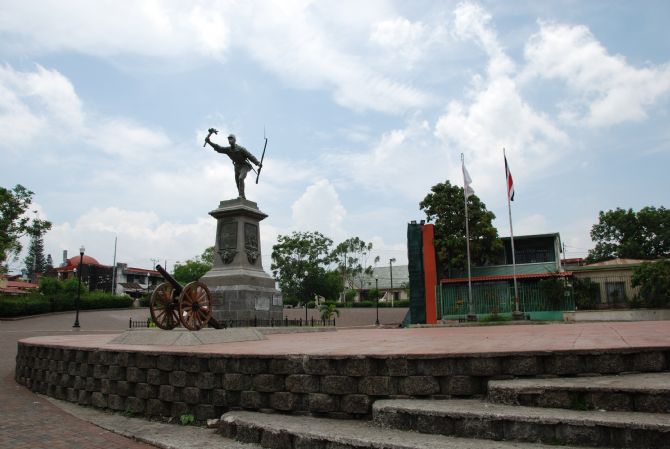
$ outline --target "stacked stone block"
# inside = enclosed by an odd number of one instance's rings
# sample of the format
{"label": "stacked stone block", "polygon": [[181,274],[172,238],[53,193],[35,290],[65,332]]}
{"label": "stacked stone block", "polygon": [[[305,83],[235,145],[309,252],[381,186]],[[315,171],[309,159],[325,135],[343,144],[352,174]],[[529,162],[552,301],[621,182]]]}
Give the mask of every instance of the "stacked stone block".
{"label": "stacked stone block", "polygon": [[280,412],[335,417],[362,418],[370,416],[372,403],[377,399],[472,397],[483,396],[488,380],[526,377],[666,371],[670,370],[670,350],[617,350],[593,352],[549,353],[517,355],[495,355],[423,357],[419,356],[400,357],[242,356],[207,354],[160,353],[49,347],[19,342],[16,367],[16,381],[37,392],[83,405],[147,416],[174,416],[192,414],[200,421],[219,417],[227,410],[272,410]]}

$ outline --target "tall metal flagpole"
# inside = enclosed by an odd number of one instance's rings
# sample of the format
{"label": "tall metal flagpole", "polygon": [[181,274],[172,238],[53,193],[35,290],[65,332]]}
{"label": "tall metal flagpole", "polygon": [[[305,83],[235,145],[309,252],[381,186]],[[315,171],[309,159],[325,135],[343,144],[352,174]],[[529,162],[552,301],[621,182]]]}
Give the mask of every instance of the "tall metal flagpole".
{"label": "tall metal flagpole", "polygon": [[116,294],[116,281],[117,269],[116,265],[117,243],[117,236],[115,236],[114,250],[113,263],[112,285],[112,295],[115,296]]}
{"label": "tall metal flagpole", "polygon": [[505,150],[503,147],[503,151],[505,163],[505,180],[508,203],[508,209],[510,228],[510,235],[512,255],[513,269],[514,296],[515,310],[512,316],[517,319],[522,315],[519,309],[519,300],[517,280],[516,272],[515,253],[514,238],[512,221],[510,191],[508,175],[509,177],[509,168],[507,164]]}
{"label": "tall metal flagpole", "polygon": [[470,189],[468,180],[466,180],[466,170],[464,164],[464,156],[461,152],[461,156],[464,184],[464,203],[465,217],[466,239],[467,265],[468,277],[468,297],[469,311],[467,317],[468,321],[476,321],[476,316],[472,295],[471,272],[470,256],[468,212],[467,201]]}

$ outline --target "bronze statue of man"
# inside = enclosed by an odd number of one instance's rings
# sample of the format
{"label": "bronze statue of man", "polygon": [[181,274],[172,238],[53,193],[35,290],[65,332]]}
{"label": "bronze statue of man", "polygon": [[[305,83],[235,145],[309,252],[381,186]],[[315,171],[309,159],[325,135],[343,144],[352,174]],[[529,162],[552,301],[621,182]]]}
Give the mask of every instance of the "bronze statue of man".
{"label": "bronze statue of man", "polygon": [[212,133],[211,130],[209,134],[205,139],[205,143],[211,145],[216,152],[226,154],[233,162],[235,173],[235,177],[239,198],[245,199],[245,179],[249,171],[253,169],[251,162],[260,168],[263,166],[248,150],[240,145],[236,145],[236,137],[232,134],[228,135],[229,147],[223,147],[211,141],[210,137]]}

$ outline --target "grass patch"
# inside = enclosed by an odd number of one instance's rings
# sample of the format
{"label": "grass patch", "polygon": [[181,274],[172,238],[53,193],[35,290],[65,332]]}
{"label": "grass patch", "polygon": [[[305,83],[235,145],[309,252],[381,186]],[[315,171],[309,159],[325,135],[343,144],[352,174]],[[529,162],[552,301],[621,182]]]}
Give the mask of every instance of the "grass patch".
{"label": "grass patch", "polygon": [[493,313],[480,318],[479,317],[479,322],[487,323],[496,322],[504,322],[511,321],[512,317],[511,316],[507,316],[495,313]]}

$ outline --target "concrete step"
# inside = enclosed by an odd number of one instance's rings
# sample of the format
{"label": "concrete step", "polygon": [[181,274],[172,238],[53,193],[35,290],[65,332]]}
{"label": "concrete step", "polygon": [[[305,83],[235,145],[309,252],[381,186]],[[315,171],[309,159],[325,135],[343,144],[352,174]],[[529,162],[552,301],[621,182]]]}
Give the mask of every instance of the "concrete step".
{"label": "concrete step", "polygon": [[538,442],[549,444],[567,444],[581,446],[631,448],[670,448],[670,417],[666,414],[631,412],[580,411],[548,408],[537,408],[491,403],[480,400],[380,400],[373,403],[373,421],[380,426],[402,430],[413,430],[426,433],[495,440]]}
{"label": "concrete step", "polygon": [[542,379],[520,379],[501,381],[489,381],[487,399],[491,402],[515,405],[583,410],[634,411],[654,413],[670,413],[670,372],[609,376]]}
{"label": "concrete step", "polygon": [[553,447],[541,444],[482,440],[416,433],[392,429],[382,429],[367,421],[334,419],[240,411],[233,411],[223,415],[219,426],[220,433],[227,438],[233,438],[241,442],[259,444],[265,448],[280,449],[355,449],[361,448],[382,449],[549,449]]}

